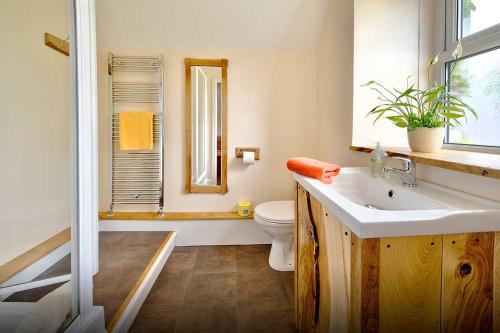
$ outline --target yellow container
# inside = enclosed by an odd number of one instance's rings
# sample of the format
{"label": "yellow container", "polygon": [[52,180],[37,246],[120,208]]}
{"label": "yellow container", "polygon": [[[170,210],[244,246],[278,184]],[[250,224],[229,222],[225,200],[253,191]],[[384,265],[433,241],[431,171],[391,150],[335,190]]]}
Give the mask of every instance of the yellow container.
{"label": "yellow container", "polygon": [[238,215],[244,217],[246,217],[250,215],[251,209],[251,205],[252,205],[251,201],[241,200],[243,201],[238,202]]}

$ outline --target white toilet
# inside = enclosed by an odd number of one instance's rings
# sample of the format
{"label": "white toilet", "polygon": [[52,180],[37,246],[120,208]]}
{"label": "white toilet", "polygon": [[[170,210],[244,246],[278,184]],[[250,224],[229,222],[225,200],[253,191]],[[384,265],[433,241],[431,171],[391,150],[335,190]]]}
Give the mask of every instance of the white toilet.
{"label": "white toilet", "polygon": [[272,245],[269,258],[269,263],[272,268],[279,271],[294,271],[294,265],[293,231],[295,218],[295,208],[294,201],[272,201],[262,203],[257,205],[254,210],[254,220],[259,225],[272,237]]}

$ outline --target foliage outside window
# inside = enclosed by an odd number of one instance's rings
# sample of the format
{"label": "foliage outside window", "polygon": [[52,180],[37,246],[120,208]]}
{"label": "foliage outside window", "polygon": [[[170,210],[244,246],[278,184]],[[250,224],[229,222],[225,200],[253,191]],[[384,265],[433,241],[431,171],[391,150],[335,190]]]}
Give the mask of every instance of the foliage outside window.
{"label": "foliage outside window", "polygon": [[[455,144],[467,146],[491,146],[500,147],[500,0],[452,0],[456,2],[456,7],[448,6],[446,15],[452,15],[453,19],[448,21],[447,31],[456,31],[451,41],[447,41],[448,49],[444,52],[446,79],[450,90],[461,98],[466,104],[471,106],[478,113],[478,121],[469,121],[462,124],[462,126],[448,127],[445,143]],[[464,57],[456,60],[449,56],[451,48],[458,41],[462,41]],[[451,75],[451,67],[455,67]]]}

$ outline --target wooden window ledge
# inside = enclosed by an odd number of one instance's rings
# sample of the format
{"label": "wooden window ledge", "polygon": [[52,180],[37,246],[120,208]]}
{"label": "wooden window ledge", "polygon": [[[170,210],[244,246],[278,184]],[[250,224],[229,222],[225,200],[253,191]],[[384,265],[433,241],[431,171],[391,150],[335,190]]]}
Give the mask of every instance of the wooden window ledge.
{"label": "wooden window ledge", "polygon": [[[397,156],[406,157],[417,163],[423,164],[446,169],[492,178],[500,179],[500,155],[465,151],[443,149],[436,153],[425,153],[413,152],[408,148],[403,148],[383,147],[390,157]],[[352,145],[348,148],[353,151],[369,153],[373,151],[372,147],[354,146]]]}
{"label": "wooden window ledge", "polygon": [[253,213],[246,217],[239,216],[236,212],[165,212],[162,216],[154,212],[115,212],[111,217],[105,212],[99,212],[99,220],[128,220],[145,221],[152,220],[161,221],[184,220],[223,220],[246,219],[253,219]]}

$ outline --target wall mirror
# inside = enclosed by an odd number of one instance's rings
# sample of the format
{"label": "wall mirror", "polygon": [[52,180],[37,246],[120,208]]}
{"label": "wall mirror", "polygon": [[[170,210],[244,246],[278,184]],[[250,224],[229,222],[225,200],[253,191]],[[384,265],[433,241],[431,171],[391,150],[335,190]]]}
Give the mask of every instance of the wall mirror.
{"label": "wall mirror", "polygon": [[227,193],[227,71],[228,61],[224,59],[212,60],[185,58],[186,84],[186,164],[185,187],[187,193]]}

